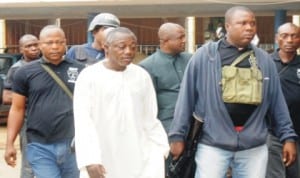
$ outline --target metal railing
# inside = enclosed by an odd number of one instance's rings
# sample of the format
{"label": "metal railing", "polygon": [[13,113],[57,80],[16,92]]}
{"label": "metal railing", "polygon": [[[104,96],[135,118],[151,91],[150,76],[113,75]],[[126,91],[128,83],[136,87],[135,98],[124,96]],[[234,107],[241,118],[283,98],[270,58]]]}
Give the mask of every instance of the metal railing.
{"label": "metal railing", "polygon": [[[150,55],[155,52],[159,45],[138,45],[137,52],[138,52],[145,55]],[[18,53],[19,49],[19,46],[15,45],[12,45],[5,48],[0,48],[0,53]],[[268,52],[273,52],[274,50],[274,44],[272,43],[262,43],[264,44],[260,44],[257,46],[263,49]],[[202,46],[202,44],[196,44],[196,49]]]}

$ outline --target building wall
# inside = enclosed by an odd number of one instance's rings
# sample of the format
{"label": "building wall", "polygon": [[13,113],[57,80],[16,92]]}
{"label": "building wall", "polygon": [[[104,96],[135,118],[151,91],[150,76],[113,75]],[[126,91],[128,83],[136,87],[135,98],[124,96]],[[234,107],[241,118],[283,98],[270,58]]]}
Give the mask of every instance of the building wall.
{"label": "building wall", "polygon": [[[149,47],[145,53],[148,54],[155,50],[155,45],[158,45],[157,31],[160,25],[165,22],[171,22],[178,23],[184,26],[184,18],[149,18],[145,19],[137,18],[133,18],[131,19],[121,19],[121,25],[130,28],[137,36],[139,45],[149,45]],[[9,52],[14,53],[18,53],[18,41],[21,36],[28,33],[38,36],[40,31],[43,27],[49,23],[49,20],[6,20],[6,45],[9,49]],[[65,32],[67,40],[67,45],[72,45],[85,43],[87,38],[87,23],[86,19],[61,19],[61,26]],[[257,19],[258,35],[260,39],[260,43],[264,44],[268,44],[272,45],[274,42],[274,17],[270,16],[258,16]],[[206,41],[205,34],[209,31],[216,30],[208,28],[215,28],[214,25],[209,27],[209,21],[211,21],[209,17],[196,17],[196,31],[195,38],[196,44],[202,44]],[[287,21],[292,21],[292,17],[288,15]]]}
{"label": "building wall", "polygon": [[64,31],[66,36],[67,42],[68,45],[81,44],[85,42],[87,38],[87,23],[86,19],[62,19],[61,22],[61,27]]}
{"label": "building wall", "polygon": [[40,31],[43,27],[44,26],[48,24],[48,21],[46,20],[7,20],[6,23],[6,47],[8,48],[8,52],[11,53],[17,53],[18,51],[18,44],[19,38],[23,35],[29,33],[38,36]]}

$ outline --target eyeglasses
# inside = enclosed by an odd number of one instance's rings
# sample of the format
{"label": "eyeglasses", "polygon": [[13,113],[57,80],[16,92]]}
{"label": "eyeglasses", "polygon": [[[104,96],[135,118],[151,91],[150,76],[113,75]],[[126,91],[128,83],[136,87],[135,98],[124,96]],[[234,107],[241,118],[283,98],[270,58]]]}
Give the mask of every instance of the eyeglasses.
{"label": "eyeglasses", "polygon": [[48,46],[51,46],[55,44],[56,45],[63,45],[67,42],[64,40],[60,40],[62,41],[49,41],[42,42],[40,43],[44,44]]}

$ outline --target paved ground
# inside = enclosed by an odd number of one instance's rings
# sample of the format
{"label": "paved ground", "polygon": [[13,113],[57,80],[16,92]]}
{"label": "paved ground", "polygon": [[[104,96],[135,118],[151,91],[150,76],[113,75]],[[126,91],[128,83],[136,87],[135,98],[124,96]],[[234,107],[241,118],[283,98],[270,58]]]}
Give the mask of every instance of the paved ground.
{"label": "paved ground", "polygon": [[0,178],[19,178],[20,176],[20,161],[21,157],[19,149],[19,142],[17,139],[15,143],[17,148],[18,148],[17,163],[16,167],[14,168],[11,167],[6,164],[4,160],[4,154],[6,135],[6,126],[0,126]]}

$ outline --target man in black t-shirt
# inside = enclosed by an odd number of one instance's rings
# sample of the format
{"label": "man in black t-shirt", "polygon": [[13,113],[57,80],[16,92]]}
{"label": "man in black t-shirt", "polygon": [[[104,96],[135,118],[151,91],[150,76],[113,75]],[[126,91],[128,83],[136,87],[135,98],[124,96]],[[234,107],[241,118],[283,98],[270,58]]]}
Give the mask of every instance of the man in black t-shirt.
{"label": "man in black t-shirt", "polygon": [[66,40],[65,35],[62,29],[54,25],[50,25],[43,28],[40,33],[39,40],[39,47],[43,55],[39,60],[30,63],[18,69],[14,76],[12,104],[8,118],[7,137],[5,156],[6,163],[11,166],[15,166],[16,162],[16,150],[14,146],[14,142],[20,130],[24,120],[25,110],[27,115],[27,130],[26,132],[28,141],[27,148],[27,158],[31,166],[36,177],[46,177],[79,178],[79,171],[77,167],[75,154],[71,151],[70,146],[74,133],[73,102],[71,98],[66,93],[56,82],[42,66],[43,65],[48,66],[62,81],[71,92],[73,92],[76,79],[79,73],[84,66],[68,59],[64,58],[66,47]]}
{"label": "man in black t-shirt", "polygon": [[[10,105],[12,102],[12,92],[11,90],[15,72],[22,66],[23,66],[28,63],[37,59],[40,57],[40,51],[38,47],[38,39],[36,36],[29,34],[25,34],[20,38],[19,43],[20,51],[22,54],[21,58],[9,69],[6,79],[4,81],[4,89],[2,94],[3,96],[3,103],[6,104]],[[33,172],[26,158],[26,147],[27,143],[26,130],[26,121],[27,119],[25,117],[24,123],[20,132],[20,148],[22,152],[22,159],[21,174],[21,178],[32,178],[34,177]]]}
{"label": "man in black t-shirt", "polygon": [[[297,53],[297,49],[300,44],[300,34],[299,27],[291,23],[285,23],[279,27],[276,36],[276,41],[279,47],[271,56],[275,63],[279,74],[281,86],[289,111],[296,133],[300,136],[300,112],[299,108],[300,104],[300,57]],[[266,178],[300,178],[300,140],[296,141],[297,143],[297,149],[298,155],[296,159],[295,163],[290,166],[285,166],[285,160],[282,159],[282,144],[276,136],[273,129],[277,126],[271,122],[272,129],[268,137],[269,158],[268,161],[267,174]],[[272,116],[269,116],[269,120],[271,121]]]}

